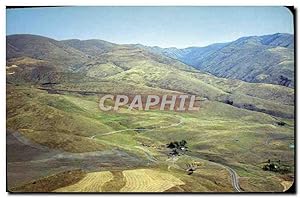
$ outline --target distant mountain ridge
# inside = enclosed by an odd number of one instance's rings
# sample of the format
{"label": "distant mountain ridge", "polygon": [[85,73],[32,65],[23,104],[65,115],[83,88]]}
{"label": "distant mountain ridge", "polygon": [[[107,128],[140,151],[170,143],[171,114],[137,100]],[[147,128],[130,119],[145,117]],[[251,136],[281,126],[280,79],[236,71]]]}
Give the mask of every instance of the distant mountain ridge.
{"label": "distant mountain ridge", "polygon": [[[252,111],[261,112],[280,117],[293,118],[294,89],[288,87],[263,83],[254,84],[228,78],[221,78],[196,69],[173,57],[167,56],[148,47],[137,45],[119,45],[100,40],[69,40],[59,41],[44,37],[32,35],[13,35],[7,37],[6,79],[8,84],[46,86],[62,90],[76,90],[83,93],[94,92],[140,94],[144,93],[148,94],[183,93],[197,95],[206,100],[213,101]],[[233,42],[229,44],[218,44],[206,47],[196,53],[195,48],[186,49],[186,53],[192,53],[197,57],[202,54],[205,58],[214,56],[224,50],[237,50],[238,43]],[[241,47],[258,45],[257,50],[274,49],[267,46],[261,47],[261,45],[246,38],[247,44]],[[280,52],[289,48],[281,47],[275,47]],[[174,56],[180,54],[173,47],[172,52]],[[277,41],[272,40],[273,45],[279,45]],[[239,49],[242,53],[246,49]]]}
{"label": "distant mountain ridge", "polygon": [[242,37],[232,42],[218,44],[214,44],[204,47],[191,47],[182,49],[172,48],[144,47],[157,53],[161,53],[167,56],[177,59],[202,71],[208,72],[220,77],[239,79],[248,82],[259,82],[283,85],[284,86],[294,87],[294,37],[292,34],[280,33],[270,35]]}
{"label": "distant mountain ridge", "polygon": [[266,83],[277,84],[290,87],[294,87],[294,36],[290,34],[280,33],[271,35],[243,37],[234,41],[226,43],[218,43],[202,47],[190,47],[182,49],[174,48],[168,48],[152,47],[136,44],[120,45],[97,39],[85,40],[72,39],[59,41],[42,36],[30,35],[13,35],[7,36],[7,59],[25,57],[46,61],[55,66],[55,68],[63,69],[70,68],[75,70],[89,64],[97,59],[98,63],[100,59],[104,59],[100,56],[120,50],[128,50],[134,52],[138,56],[148,57],[161,63],[173,63],[182,68],[189,68],[185,65],[189,65],[201,71],[208,72],[219,77],[243,80],[247,82]]}
{"label": "distant mountain ridge", "polygon": [[67,45],[62,42],[49,38],[41,36],[25,34],[21,34],[19,35],[13,35],[7,36],[6,47],[7,48],[6,53],[6,59],[8,60],[12,58],[27,57],[40,60],[48,61],[52,63],[56,67],[64,67],[67,65],[71,65],[82,64],[88,61],[87,55]]}

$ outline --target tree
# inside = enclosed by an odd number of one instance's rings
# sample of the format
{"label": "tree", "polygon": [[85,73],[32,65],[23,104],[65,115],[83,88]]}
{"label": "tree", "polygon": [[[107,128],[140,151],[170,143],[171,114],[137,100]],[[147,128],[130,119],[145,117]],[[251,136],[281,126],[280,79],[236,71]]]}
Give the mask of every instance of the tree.
{"label": "tree", "polygon": [[168,144],[167,147],[167,148],[174,149],[176,147],[174,143],[172,142]]}
{"label": "tree", "polygon": [[180,143],[180,146],[184,147],[187,143],[186,140],[181,140],[183,141],[180,141],[179,145]]}
{"label": "tree", "polygon": [[174,148],[170,154],[172,155],[176,155],[177,156],[179,154],[177,150],[175,149]]}
{"label": "tree", "polygon": [[179,144],[176,140],[174,143],[174,144],[176,148],[179,148]]}

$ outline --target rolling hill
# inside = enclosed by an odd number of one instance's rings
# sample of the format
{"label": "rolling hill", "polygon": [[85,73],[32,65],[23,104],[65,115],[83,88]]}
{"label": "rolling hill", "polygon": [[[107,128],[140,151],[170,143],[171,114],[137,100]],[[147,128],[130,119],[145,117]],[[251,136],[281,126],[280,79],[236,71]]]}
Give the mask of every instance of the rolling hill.
{"label": "rolling hill", "polygon": [[248,82],[255,82],[277,84],[290,87],[294,87],[294,35],[278,33],[273,35],[257,36],[243,37],[229,43],[215,44],[204,47],[197,47],[180,49],[174,48],[166,48],[152,47],[151,50],[179,60],[200,70],[208,72],[219,77],[238,79]]}
{"label": "rolling hill", "polygon": [[[262,89],[252,89],[251,93],[244,90],[254,87],[251,84],[240,81],[215,77],[209,74],[201,72],[177,60],[134,45],[120,45],[114,44],[100,40],[88,40],[84,41],[76,40],[72,40],[58,41],[43,37],[31,35],[14,35],[8,36],[7,43],[9,48],[19,49],[18,53],[16,52],[9,52],[7,56],[8,70],[8,81],[24,81],[45,84],[53,83],[56,88],[63,89],[72,89],[89,91],[103,91],[103,81],[114,83],[122,82],[123,87],[138,87],[137,90],[163,90],[169,90],[182,93],[195,94],[208,99],[226,103],[230,101],[234,106],[251,110],[264,112],[281,117],[293,118],[293,113],[294,93],[292,88],[283,88],[277,85],[264,85],[258,86]],[[239,43],[248,43],[242,46],[249,45],[250,40],[254,39],[254,47],[260,38],[254,37],[240,40],[224,47],[220,50],[236,49]],[[271,45],[281,45],[276,41],[271,41],[266,38],[262,41]],[[52,65],[58,61],[62,62],[57,65]],[[38,49],[39,47],[43,49],[41,53]],[[72,58],[75,56],[80,56],[75,59]],[[253,49],[260,49],[260,46]],[[217,45],[218,50],[221,45]]]}
{"label": "rolling hill", "polygon": [[28,57],[33,59],[47,61],[52,66],[56,68],[63,69],[69,69],[70,66],[77,67],[83,64],[89,60],[87,55],[71,47],[53,39],[47,38],[42,36],[30,35],[20,34],[22,35],[12,35],[7,37],[6,47],[7,49],[6,56],[8,60],[12,58]]}
{"label": "rolling hill", "polygon": [[[7,166],[9,190],[21,192],[44,191],[85,192],[128,192],[132,191],[203,192],[261,191],[281,191],[286,188],[281,183],[293,181],[294,150],[290,147],[294,144],[294,88],[266,83],[251,83],[240,80],[220,77],[201,71],[174,58],[148,48],[137,45],[119,45],[100,40],[69,40],[59,41],[35,35],[7,35],[7,58],[6,62],[7,94],[7,145],[10,157]],[[98,109],[99,96],[107,93],[114,94],[194,94],[199,99],[200,111],[192,112],[161,111],[154,109],[147,111],[129,110],[125,107],[118,111],[106,112]],[[166,146],[170,141],[187,140],[189,151],[184,155],[171,157]],[[269,159],[282,161],[289,169],[284,174],[262,170],[261,165]],[[201,54],[206,57],[210,57],[227,47],[222,44],[208,47],[211,51],[194,53],[195,57]],[[281,47],[277,45],[287,45],[276,40],[263,40],[267,44],[288,50],[293,46]],[[187,164],[195,163],[199,165],[191,176],[187,174]]]}

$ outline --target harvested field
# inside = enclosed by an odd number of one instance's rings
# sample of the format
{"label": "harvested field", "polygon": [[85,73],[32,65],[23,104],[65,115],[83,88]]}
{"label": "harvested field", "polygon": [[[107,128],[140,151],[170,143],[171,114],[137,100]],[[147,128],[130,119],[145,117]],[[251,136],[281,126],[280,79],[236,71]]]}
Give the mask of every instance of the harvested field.
{"label": "harvested field", "polygon": [[54,191],[56,192],[102,192],[102,186],[107,182],[113,179],[113,175],[112,173],[108,171],[103,171],[105,172],[99,172],[89,173],[81,180],[77,183],[76,184],[61,188],[60,188]]}
{"label": "harvested field", "polygon": [[284,188],[283,191],[284,192],[288,190],[293,184],[293,181],[282,181],[281,184]]}
{"label": "harvested field", "polygon": [[135,170],[129,170],[123,171],[123,174],[126,180],[126,184],[121,190],[121,192],[163,192],[175,186],[179,185],[183,185],[186,184],[179,179],[170,174],[161,172],[156,170],[144,169],[137,169]]}
{"label": "harvested field", "polygon": [[147,169],[134,169],[136,170],[115,171],[111,172],[107,171],[88,173],[85,177],[76,183],[72,185],[54,190],[54,192],[163,192],[174,187],[186,184],[171,174],[160,172],[162,171]]}

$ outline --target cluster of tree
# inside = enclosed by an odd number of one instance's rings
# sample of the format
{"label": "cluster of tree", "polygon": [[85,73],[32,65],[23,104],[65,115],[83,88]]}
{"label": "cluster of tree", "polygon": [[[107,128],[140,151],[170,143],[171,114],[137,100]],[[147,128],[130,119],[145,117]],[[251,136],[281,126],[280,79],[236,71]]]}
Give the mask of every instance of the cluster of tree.
{"label": "cluster of tree", "polygon": [[167,148],[171,149],[170,155],[177,156],[177,155],[184,154],[188,149],[187,145],[187,141],[185,140],[181,140],[179,143],[178,141],[170,142],[171,143],[167,144]]}
{"label": "cluster of tree", "polygon": [[233,101],[229,99],[226,99],[225,102],[226,104],[233,105]]}
{"label": "cluster of tree", "polygon": [[287,124],[285,122],[281,121],[280,121],[276,123],[280,126],[285,126]]}
{"label": "cluster of tree", "polygon": [[291,83],[291,80],[286,77],[285,77],[281,75],[279,79],[279,84],[284,86],[289,87]]}
{"label": "cluster of tree", "polygon": [[290,171],[290,167],[282,164],[280,160],[271,162],[270,158],[267,162],[268,163],[263,166],[263,170],[267,171],[278,172],[282,173],[286,173]]}

